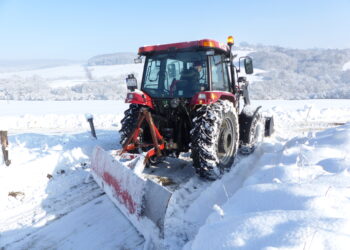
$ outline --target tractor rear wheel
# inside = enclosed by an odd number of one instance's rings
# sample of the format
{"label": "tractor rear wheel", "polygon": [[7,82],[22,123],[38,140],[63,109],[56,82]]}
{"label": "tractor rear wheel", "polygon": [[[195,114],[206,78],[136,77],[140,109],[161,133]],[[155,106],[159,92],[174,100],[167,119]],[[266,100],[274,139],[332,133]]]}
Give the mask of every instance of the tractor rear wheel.
{"label": "tractor rear wheel", "polygon": [[135,127],[136,127],[140,109],[141,107],[138,105],[134,104],[130,104],[129,109],[127,109],[124,113],[124,117],[121,121],[121,129],[119,130],[120,138],[120,144],[123,145],[126,141],[130,134],[134,131]]}
{"label": "tractor rear wheel", "polygon": [[210,180],[214,180],[220,178],[224,172],[230,169],[232,165],[238,149],[239,135],[238,116],[232,102],[225,100],[220,100],[215,103],[208,105],[204,105],[198,108],[195,112],[193,120],[193,127],[191,131],[191,155],[196,172],[202,177]]}

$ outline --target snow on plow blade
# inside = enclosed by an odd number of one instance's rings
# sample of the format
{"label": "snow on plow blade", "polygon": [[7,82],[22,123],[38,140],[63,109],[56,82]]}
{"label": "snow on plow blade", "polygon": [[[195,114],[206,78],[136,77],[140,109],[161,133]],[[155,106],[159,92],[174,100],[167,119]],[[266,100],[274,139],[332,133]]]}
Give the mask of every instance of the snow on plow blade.
{"label": "snow on plow blade", "polygon": [[96,147],[93,152],[91,163],[92,174],[95,180],[120,210],[143,235],[152,237],[156,232],[157,238],[161,238],[164,230],[164,220],[169,201],[171,197],[172,193],[164,187],[157,183],[144,177],[142,174],[144,167],[144,155],[134,155],[134,159],[124,160],[117,154],[117,151],[104,151],[101,147]]}

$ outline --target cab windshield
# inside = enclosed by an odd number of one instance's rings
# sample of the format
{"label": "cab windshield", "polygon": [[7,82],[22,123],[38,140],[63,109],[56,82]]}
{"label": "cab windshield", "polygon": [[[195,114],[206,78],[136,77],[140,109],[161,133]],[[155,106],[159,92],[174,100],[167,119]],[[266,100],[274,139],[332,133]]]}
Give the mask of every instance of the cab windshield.
{"label": "cab windshield", "polygon": [[190,98],[197,92],[201,91],[208,90],[208,79],[206,53],[197,51],[195,52],[177,52],[165,53],[149,56],[147,57],[143,79],[141,88],[152,97],[167,98],[177,97]]}

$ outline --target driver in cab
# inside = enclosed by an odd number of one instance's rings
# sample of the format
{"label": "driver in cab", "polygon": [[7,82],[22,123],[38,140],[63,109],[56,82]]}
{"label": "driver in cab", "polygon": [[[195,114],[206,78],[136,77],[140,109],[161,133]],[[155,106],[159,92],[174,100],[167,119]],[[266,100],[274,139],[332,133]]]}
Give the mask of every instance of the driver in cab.
{"label": "driver in cab", "polygon": [[199,61],[195,61],[193,64],[193,66],[187,70],[184,70],[184,72],[182,72],[180,80],[185,80],[192,84],[198,84],[200,79],[200,74],[202,70],[202,63]]}
{"label": "driver in cab", "polygon": [[205,87],[202,87],[200,83],[201,79],[201,75],[203,70],[203,63],[200,61],[195,61],[192,66],[188,69],[184,69],[181,73],[181,76],[179,81],[174,81],[171,86],[170,89],[170,93],[176,93],[176,95],[181,96],[186,96],[190,97],[191,96],[195,93],[199,91],[203,91]]}

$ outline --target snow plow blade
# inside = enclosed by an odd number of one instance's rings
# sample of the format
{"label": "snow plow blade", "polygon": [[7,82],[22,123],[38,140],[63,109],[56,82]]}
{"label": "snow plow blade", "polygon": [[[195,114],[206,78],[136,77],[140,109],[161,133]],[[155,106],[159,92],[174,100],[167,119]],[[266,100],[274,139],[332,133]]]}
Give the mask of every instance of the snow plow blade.
{"label": "snow plow blade", "polygon": [[[145,178],[142,173],[144,169],[144,156],[140,154],[125,154],[121,157],[118,150],[106,151],[100,147],[96,147],[93,152],[91,163],[91,171],[94,178],[97,183],[106,193],[113,202],[135,227],[141,233],[146,237],[154,235],[158,235],[157,239],[162,237],[164,230],[164,220],[170,198],[172,194],[168,189],[150,179]],[[153,238],[153,241],[158,240]]]}

